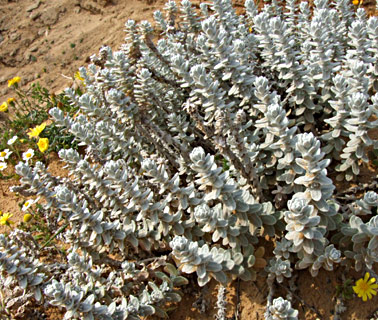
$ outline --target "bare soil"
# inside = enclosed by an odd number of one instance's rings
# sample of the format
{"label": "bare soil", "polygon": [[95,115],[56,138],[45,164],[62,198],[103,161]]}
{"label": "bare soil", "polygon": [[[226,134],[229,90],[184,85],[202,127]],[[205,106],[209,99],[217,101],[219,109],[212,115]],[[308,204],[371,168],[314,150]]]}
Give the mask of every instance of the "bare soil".
{"label": "bare soil", "polygon": [[[22,79],[21,85],[27,86],[36,80],[56,94],[65,88],[73,85],[73,74],[79,67],[88,64],[90,55],[97,54],[101,46],[107,45],[116,50],[124,41],[124,24],[128,19],[152,21],[153,11],[163,8],[166,0],[62,0],[58,1],[22,0],[0,0],[0,103],[12,95],[12,91],[7,86],[7,80],[19,75]],[[322,271],[317,278],[312,278],[308,271],[300,271],[296,282],[298,289],[293,299],[294,307],[299,310],[299,319],[333,319],[334,301],[336,286],[342,283],[342,269],[338,269],[333,272]],[[238,306],[238,319],[253,320],[264,319],[266,300],[268,288],[262,271],[255,282],[233,282],[228,288],[228,317],[234,317]],[[169,313],[170,319],[177,320],[191,319],[202,320],[214,319],[217,290],[217,285],[214,281],[207,287],[200,290],[193,282],[192,286],[184,292],[182,302]],[[18,205],[24,199],[9,191],[10,186],[18,184],[18,180],[0,180],[0,211],[14,213],[12,219],[17,223],[22,221],[23,213]],[[344,313],[342,319],[378,319],[372,315],[378,310],[376,297],[367,303],[357,298],[347,301],[348,311]],[[56,175],[66,176],[67,172],[56,155],[52,155],[49,164],[49,171]],[[54,307],[47,311],[47,320],[61,320],[61,312]],[[363,5],[367,8],[369,15],[375,14],[375,0],[365,0]],[[238,13],[243,12],[242,1],[234,1]],[[284,287],[279,287],[277,292],[284,296],[288,293]],[[193,307],[194,302],[205,307],[204,314],[199,311],[200,307]],[[352,274],[346,276],[357,280],[362,274]],[[367,175],[376,176],[378,172],[372,172],[367,169]],[[14,169],[9,166],[4,173],[9,173]],[[0,232],[10,231],[5,227],[0,227]],[[197,6],[201,1],[193,0]]]}

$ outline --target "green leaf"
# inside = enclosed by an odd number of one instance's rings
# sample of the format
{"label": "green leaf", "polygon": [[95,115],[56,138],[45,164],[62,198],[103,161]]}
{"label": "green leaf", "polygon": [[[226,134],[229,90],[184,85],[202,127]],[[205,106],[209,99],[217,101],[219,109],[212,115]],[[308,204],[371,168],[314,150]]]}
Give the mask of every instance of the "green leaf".
{"label": "green leaf", "polygon": [[173,281],[173,286],[176,287],[177,287],[189,284],[189,282],[185,277],[181,276],[176,276],[178,277],[174,277],[172,283]]}

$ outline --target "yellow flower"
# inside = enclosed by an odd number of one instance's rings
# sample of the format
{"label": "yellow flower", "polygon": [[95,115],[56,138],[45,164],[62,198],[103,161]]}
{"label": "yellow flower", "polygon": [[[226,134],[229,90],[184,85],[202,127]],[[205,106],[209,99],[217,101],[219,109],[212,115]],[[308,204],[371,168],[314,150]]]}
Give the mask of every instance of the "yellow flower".
{"label": "yellow flower", "polygon": [[79,71],[78,71],[74,74],[74,78],[81,81],[85,81],[84,80],[83,76],[82,78]]}
{"label": "yellow flower", "polygon": [[21,81],[21,78],[18,76],[17,76],[9,80],[8,81],[8,87],[10,87],[16,84]]}
{"label": "yellow flower", "polygon": [[8,108],[7,102],[3,102],[0,106],[0,112],[5,112],[9,109]]}
{"label": "yellow flower", "polygon": [[16,99],[12,97],[13,98],[8,98],[7,101],[8,105],[9,104],[13,103]]}
{"label": "yellow flower", "polygon": [[356,5],[361,5],[363,2],[363,0],[352,0],[353,5],[358,6]]}
{"label": "yellow flower", "polygon": [[26,223],[30,221],[33,217],[30,213],[28,213],[23,216],[23,221]]}
{"label": "yellow flower", "polygon": [[45,129],[46,125],[47,124],[43,123],[42,124],[35,127],[36,128],[28,129],[31,131],[26,134],[29,136],[29,138],[38,137],[41,132]]}
{"label": "yellow flower", "polygon": [[374,290],[378,288],[378,284],[373,284],[376,280],[375,278],[371,278],[369,281],[370,274],[366,271],[365,277],[358,280],[357,279],[356,285],[352,287],[354,291],[358,296],[358,297],[362,298],[363,301],[367,301],[367,298],[371,299],[372,295],[376,295],[377,294],[376,290]]}
{"label": "yellow flower", "polygon": [[6,225],[10,226],[8,225],[15,223],[11,220],[9,219],[14,215],[9,213],[4,213],[0,218],[0,225]]}
{"label": "yellow flower", "polygon": [[49,146],[49,142],[48,138],[40,138],[37,144],[40,151],[43,153],[47,150]]}

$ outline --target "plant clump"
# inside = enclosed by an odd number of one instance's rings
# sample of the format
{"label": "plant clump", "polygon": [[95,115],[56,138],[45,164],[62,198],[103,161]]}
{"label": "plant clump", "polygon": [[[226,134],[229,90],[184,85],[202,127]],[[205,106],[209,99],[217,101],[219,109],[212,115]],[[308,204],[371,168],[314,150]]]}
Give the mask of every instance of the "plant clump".
{"label": "plant clump", "polygon": [[[367,16],[363,9],[354,10],[349,0],[315,0],[312,12],[307,3],[288,0],[282,6],[274,1],[258,10],[253,0],[245,1],[246,15],[237,15],[229,0],[214,0],[209,4],[202,3],[198,12],[188,0],[182,0],[180,4],[170,1],[165,5],[165,13],[155,12],[156,28],[144,20],[139,24],[131,20],[125,24],[126,34],[125,44],[115,52],[105,45],[76,76],[85,86],[83,91],[65,90],[71,109],[78,111],[74,116],[57,107],[49,111],[56,127],[66,131],[83,150],[61,149],[58,155],[70,171],[70,178],[53,177],[42,162],[31,161],[34,150],[27,150],[15,168],[23,186],[12,188],[19,193],[43,199],[41,209],[51,236],[42,246],[22,239],[31,236],[26,232],[22,237],[16,231],[0,239],[1,283],[11,294],[5,304],[10,312],[16,306],[10,299],[45,301],[45,305],[57,306],[65,310],[64,319],[139,319],[153,314],[168,318],[166,307],[181,300],[181,289],[193,277],[202,288],[213,279],[223,287],[234,280],[254,281],[258,275],[267,275],[270,288],[287,280],[299,269],[307,269],[315,278],[321,268],[332,272],[337,266],[369,271],[378,260],[378,242],[377,193],[370,187],[366,188],[361,198],[347,197],[337,191],[336,186],[340,181],[355,182],[369,162],[368,152],[378,146],[369,131],[378,125],[377,61],[378,45],[378,18]],[[279,297],[268,302],[266,319],[296,319],[298,314],[289,301]],[[42,264],[38,260],[50,247],[53,239],[64,245],[64,252],[59,260]],[[269,238],[275,245],[267,266],[260,247]],[[38,125],[28,133],[30,137],[36,137],[45,129]],[[42,154],[48,149],[49,139],[37,142]]]}

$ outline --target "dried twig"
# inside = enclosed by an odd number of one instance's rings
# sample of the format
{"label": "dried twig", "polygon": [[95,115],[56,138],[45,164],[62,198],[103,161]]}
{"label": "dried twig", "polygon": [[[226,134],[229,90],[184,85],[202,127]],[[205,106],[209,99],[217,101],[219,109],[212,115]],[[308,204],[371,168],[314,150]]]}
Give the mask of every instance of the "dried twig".
{"label": "dried twig", "polygon": [[240,278],[238,278],[237,281],[236,292],[236,296],[237,300],[236,303],[236,307],[234,317],[235,320],[238,320],[240,316],[240,309],[241,305],[240,296]]}

